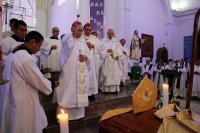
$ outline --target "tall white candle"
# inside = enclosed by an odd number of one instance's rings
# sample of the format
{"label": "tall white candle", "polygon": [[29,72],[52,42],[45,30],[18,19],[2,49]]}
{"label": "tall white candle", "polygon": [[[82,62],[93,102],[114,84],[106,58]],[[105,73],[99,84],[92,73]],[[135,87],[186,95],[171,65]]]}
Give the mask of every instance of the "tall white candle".
{"label": "tall white candle", "polygon": [[58,114],[57,117],[59,119],[60,123],[60,133],[69,133],[68,122],[68,114],[65,114],[63,110],[61,108],[62,114]]}
{"label": "tall white candle", "polygon": [[169,104],[169,94],[168,89],[169,91],[169,85],[165,83],[166,84],[162,84],[163,86],[163,106],[165,106]]}

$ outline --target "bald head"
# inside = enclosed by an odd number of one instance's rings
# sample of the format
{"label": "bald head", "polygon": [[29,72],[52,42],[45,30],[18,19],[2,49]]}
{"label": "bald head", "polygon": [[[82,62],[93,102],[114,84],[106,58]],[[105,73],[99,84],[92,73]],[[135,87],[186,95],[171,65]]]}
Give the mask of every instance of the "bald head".
{"label": "bald head", "polygon": [[53,37],[58,38],[59,32],[59,28],[57,27],[53,27],[52,29],[52,33]]}
{"label": "bald head", "polygon": [[114,34],[114,31],[112,29],[108,29],[107,34],[108,38],[111,40]]}

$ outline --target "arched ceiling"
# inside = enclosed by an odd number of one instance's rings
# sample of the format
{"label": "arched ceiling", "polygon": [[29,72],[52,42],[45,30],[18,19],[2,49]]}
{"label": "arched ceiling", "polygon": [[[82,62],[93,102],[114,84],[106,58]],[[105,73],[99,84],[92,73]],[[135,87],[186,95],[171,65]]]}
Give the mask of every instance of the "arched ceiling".
{"label": "arched ceiling", "polygon": [[177,10],[175,9],[179,7],[180,10],[177,12],[179,12],[195,9],[200,8],[200,0],[169,0],[171,7],[172,10]]}

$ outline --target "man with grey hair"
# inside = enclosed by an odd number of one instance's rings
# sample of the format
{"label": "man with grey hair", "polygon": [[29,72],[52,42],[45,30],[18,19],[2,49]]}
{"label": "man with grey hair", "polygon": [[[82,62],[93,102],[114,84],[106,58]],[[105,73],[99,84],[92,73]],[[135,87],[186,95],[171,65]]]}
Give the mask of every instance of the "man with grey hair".
{"label": "man with grey hair", "polygon": [[89,78],[90,62],[89,49],[83,37],[82,36],[83,29],[82,25],[79,21],[75,21],[72,25],[71,29],[72,33],[67,34],[63,37],[62,42],[63,47],[61,57],[61,64],[62,70],[59,78],[60,86],[56,90],[58,106],[57,111],[58,115],[61,111],[61,109],[68,113],[69,119],[70,120],[74,120],[79,119],[85,116],[85,106],[88,106],[88,98]]}
{"label": "man with grey hair", "polygon": [[115,32],[111,29],[108,29],[107,34],[107,35],[102,41],[102,45],[103,43],[104,48],[102,52],[103,59],[103,63],[101,67],[101,71],[100,78],[101,83],[103,84],[102,89],[103,92],[119,92],[120,90],[119,86],[120,84],[120,78],[121,74],[120,69],[120,63],[119,58],[123,55],[121,47],[121,44],[113,37],[114,33]]}
{"label": "man with grey hair", "polygon": [[60,63],[60,59],[61,51],[62,47],[61,42],[58,38],[59,32],[59,28],[57,27],[53,27],[52,30],[52,36],[44,39],[44,41],[41,47],[40,66],[41,68],[46,67],[50,68],[49,69],[49,73],[47,73],[46,72],[45,77],[51,79],[51,77],[50,70],[54,70],[59,71],[61,70]]}

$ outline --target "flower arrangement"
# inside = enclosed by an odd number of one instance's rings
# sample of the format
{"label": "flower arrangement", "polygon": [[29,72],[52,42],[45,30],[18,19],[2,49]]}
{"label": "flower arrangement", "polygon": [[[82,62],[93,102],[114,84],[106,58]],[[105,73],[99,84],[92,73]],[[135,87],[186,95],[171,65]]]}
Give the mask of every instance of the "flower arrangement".
{"label": "flower arrangement", "polygon": [[[163,104],[163,92],[161,93],[160,94],[156,108],[157,107],[158,109],[162,108]],[[171,99],[169,99],[169,104],[171,104],[175,102],[174,100],[178,97],[177,96],[181,95],[179,94],[183,91],[184,87],[181,91],[181,92],[177,91],[175,93]],[[169,91],[169,95],[172,93],[170,93],[172,89],[172,86]]]}
{"label": "flower arrangement", "polygon": [[144,74],[143,76],[140,71],[135,72],[137,73],[137,76],[139,80],[142,80],[144,78]]}

